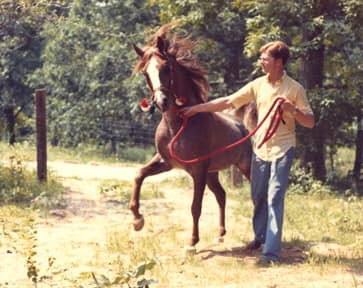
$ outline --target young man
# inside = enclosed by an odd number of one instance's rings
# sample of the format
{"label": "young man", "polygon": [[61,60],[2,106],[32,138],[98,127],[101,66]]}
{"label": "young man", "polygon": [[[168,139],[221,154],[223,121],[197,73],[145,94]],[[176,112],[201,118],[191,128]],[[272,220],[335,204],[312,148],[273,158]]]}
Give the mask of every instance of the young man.
{"label": "young man", "polygon": [[[254,240],[247,245],[247,249],[254,250],[260,248],[263,244],[262,261],[279,261],[281,254],[281,245],[284,205],[284,197],[288,182],[288,178],[293,159],[296,142],[295,129],[295,121],[306,128],[313,128],[315,124],[313,113],[309,105],[304,89],[301,85],[286,74],[284,67],[289,57],[289,48],[283,41],[275,41],[266,44],[260,50],[260,65],[265,75],[254,80],[243,87],[232,95],[216,99],[212,101],[182,109],[182,113],[188,117],[201,112],[216,112],[233,107],[237,109],[251,101],[255,101],[259,120],[263,119],[276,97],[282,97],[286,100],[281,106],[284,122],[279,127],[271,139],[258,149],[255,144],[252,158],[251,177],[251,193],[254,206],[253,222]],[[265,135],[269,125],[268,118],[255,135],[255,143],[260,143]]]}

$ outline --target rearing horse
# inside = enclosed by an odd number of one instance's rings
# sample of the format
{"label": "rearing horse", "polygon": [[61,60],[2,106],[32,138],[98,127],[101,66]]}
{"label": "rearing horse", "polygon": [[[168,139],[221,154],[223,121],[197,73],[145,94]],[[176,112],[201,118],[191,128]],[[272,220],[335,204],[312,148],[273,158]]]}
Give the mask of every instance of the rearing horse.
{"label": "rearing horse", "polygon": [[[139,56],[139,60],[135,67],[134,72],[143,72],[146,77],[152,96],[152,102],[162,113],[162,118],[155,132],[156,154],[152,160],[140,169],[135,178],[134,186],[129,205],[134,217],[134,230],[141,230],[144,224],[144,218],[139,211],[140,191],[143,181],[146,177],[168,171],[174,168],[182,168],[192,177],[194,185],[194,191],[191,209],[193,220],[193,229],[190,245],[194,246],[199,240],[199,233],[198,224],[201,213],[203,195],[206,184],[214,194],[219,206],[219,238],[226,234],[225,221],[225,214],[226,194],[218,178],[218,171],[235,164],[249,180],[252,149],[251,142],[247,141],[240,145],[206,160],[191,164],[183,164],[172,158],[168,149],[171,140],[181,127],[183,120],[177,112],[180,107],[193,105],[207,101],[208,84],[203,71],[197,60],[191,52],[196,43],[187,38],[175,36],[171,39],[168,34],[172,24],[168,24],[161,27],[155,34],[153,38],[144,49],[134,46],[135,50]],[[174,145],[174,152],[182,159],[189,159],[210,153],[219,148],[235,142],[248,134],[247,128],[233,117],[219,113],[199,113],[190,118],[187,126]]]}

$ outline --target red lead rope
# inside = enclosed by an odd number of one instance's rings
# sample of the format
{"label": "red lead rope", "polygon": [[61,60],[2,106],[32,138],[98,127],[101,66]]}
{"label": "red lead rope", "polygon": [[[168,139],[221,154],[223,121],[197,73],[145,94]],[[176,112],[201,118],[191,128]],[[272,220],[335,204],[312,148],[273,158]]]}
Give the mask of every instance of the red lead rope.
{"label": "red lead rope", "polygon": [[283,121],[282,116],[282,110],[280,109],[280,105],[285,102],[285,98],[277,97],[266,114],[260,123],[247,135],[236,142],[232,143],[228,145],[215,150],[208,154],[194,158],[195,159],[186,160],[179,158],[176,154],[173,147],[178,138],[182,135],[187,126],[188,121],[188,117],[183,117],[183,121],[182,125],[176,134],[172,139],[168,146],[169,152],[172,158],[182,164],[192,164],[200,162],[215,156],[226,151],[235,147],[243,143],[252,137],[258,130],[266,120],[276,106],[276,108],[271,120],[269,126],[263,139],[259,145],[258,144],[258,149],[271,138],[276,131],[281,121]]}

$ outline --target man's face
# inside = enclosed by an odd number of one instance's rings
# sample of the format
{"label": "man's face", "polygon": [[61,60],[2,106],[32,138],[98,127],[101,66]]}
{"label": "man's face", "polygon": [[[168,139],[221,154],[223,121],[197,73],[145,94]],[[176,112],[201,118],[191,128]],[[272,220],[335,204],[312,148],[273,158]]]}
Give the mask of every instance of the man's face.
{"label": "man's face", "polygon": [[272,72],[276,67],[275,67],[277,60],[268,53],[264,52],[265,53],[262,53],[259,59],[259,60],[262,70],[265,74],[268,74]]}

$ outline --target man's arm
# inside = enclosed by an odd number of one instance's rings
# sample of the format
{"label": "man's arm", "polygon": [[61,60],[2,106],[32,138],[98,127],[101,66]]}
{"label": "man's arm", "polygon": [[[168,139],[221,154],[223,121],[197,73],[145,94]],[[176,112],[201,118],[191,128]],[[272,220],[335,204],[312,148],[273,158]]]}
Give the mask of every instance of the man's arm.
{"label": "man's arm", "polygon": [[217,112],[222,111],[233,106],[229,96],[225,96],[225,97],[218,98],[208,102],[182,108],[180,111],[184,116],[189,117],[190,117],[198,113],[209,112]]}
{"label": "man's arm", "polygon": [[281,107],[284,113],[285,112],[292,114],[297,122],[301,125],[307,128],[313,128],[315,125],[314,115],[311,113],[305,113],[297,108],[292,104],[288,102],[284,102],[281,106]]}

